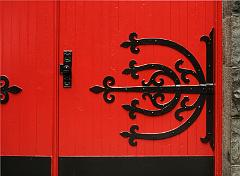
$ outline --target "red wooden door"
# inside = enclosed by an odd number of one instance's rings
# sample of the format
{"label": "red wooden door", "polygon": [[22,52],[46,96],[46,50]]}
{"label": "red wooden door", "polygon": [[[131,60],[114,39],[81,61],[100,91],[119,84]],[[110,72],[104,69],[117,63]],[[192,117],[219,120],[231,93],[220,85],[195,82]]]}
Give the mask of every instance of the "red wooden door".
{"label": "red wooden door", "polygon": [[[221,175],[221,73],[221,2],[192,2],[142,1],[138,2],[128,1],[83,1],[71,2],[57,1],[55,2],[0,2],[1,75],[0,79],[1,111],[1,175],[48,176],[55,176],[132,175],[148,176],[165,175],[204,176]],[[65,63],[61,67],[61,77],[59,71],[59,65]],[[63,76],[65,83],[63,87]]]}
{"label": "red wooden door", "polygon": [[[214,163],[220,163],[216,154],[219,150],[219,136],[214,133],[219,127],[218,112],[213,113],[213,109],[221,106],[214,104],[214,95],[219,94],[218,86],[221,86],[218,78],[213,76],[216,69],[216,61],[222,57],[214,53],[220,42],[219,35],[220,26],[217,20],[221,18],[220,13],[221,8],[218,2],[129,2],[115,1],[109,2],[85,2],[60,2],[60,22],[59,49],[60,63],[63,63],[63,50],[72,50],[72,83],[71,88],[64,88],[62,77],[59,82],[59,175],[82,175],[86,176],[99,175],[190,175],[202,176],[213,175],[214,171]],[[215,174],[220,175],[216,164]],[[214,146],[214,136],[216,141]]]}
{"label": "red wooden door", "polygon": [[1,146],[1,176],[21,175],[28,176],[51,176],[51,158],[53,154],[54,143],[53,139],[54,120],[56,113],[56,83],[57,73],[55,68],[57,68],[57,53],[56,30],[57,32],[56,20],[57,2],[5,2],[1,1],[0,4],[0,50],[1,56],[0,69],[1,73],[0,78],[0,85],[1,89],[0,93],[1,129],[1,136],[0,140]]}

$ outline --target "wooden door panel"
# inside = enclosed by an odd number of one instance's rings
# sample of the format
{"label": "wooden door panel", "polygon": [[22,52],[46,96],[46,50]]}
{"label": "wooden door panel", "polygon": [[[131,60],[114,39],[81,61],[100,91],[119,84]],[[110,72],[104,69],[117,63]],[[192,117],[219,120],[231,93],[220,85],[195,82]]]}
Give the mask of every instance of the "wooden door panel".
{"label": "wooden door panel", "polygon": [[[79,1],[73,2],[61,1],[59,2],[0,2],[1,34],[1,147],[1,159],[3,168],[2,175],[58,175],[57,167],[59,158],[59,176],[65,176],[84,175],[89,176],[98,174],[106,176],[115,175],[162,175],[174,176],[177,174],[189,176],[213,176],[215,167],[215,175],[221,175],[221,97],[221,76],[217,73],[221,72],[221,6],[219,2],[207,2],[191,1],[187,2],[147,1]],[[72,50],[72,88],[63,88],[63,75],[57,77],[59,65],[63,63],[63,50]],[[168,106],[163,110],[160,105],[173,101],[177,102],[173,107]],[[198,80],[201,70],[204,81]],[[182,118],[176,114],[181,111]],[[190,85],[197,85],[190,90]],[[178,91],[183,91],[178,97]],[[165,132],[168,137],[163,137]],[[201,102],[196,104],[200,98]],[[161,115],[151,115],[157,113]]]}
{"label": "wooden door panel", "polygon": [[1,75],[8,77],[10,86],[16,85],[22,89],[21,93],[15,95],[9,92],[9,99],[7,103],[1,105],[2,141],[1,155],[51,155],[52,151],[52,127],[53,123],[52,116],[54,113],[54,103],[55,79],[55,55],[54,51],[56,51],[55,44],[55,34],[56,30],[55,21],[55,3],[47,2],[40,3],[26,2],[1,2],[1,40],[2,44],[1,55]]}
{"label": "wooden door panel", "polygon": [[[206,129],[206,107],[204,106],[200,116],[187,130],[176,136],[162,140],[151,141],[143,140],[136,140],[138,143],[137,147],[133,147],[128,144],[128,140],[120,136],[120,132],[129,130],[132,124],[136,124],[140,127],[139,131],[143,133],[155,133],[161,131],[167,131],[178,127],[182,122],[177,121],[174,114],[176,110],[180,108],[180,103],[176,106],[174,110],[159,117],[147,117],[141,114],[137,114],[137,118],[133,120],[128,117],[128,112],[122,108],[122,104],[128,104],[135,98],[141,100],[140,104],[143,108],[147,108],[151,107],[151,101],[143,100],[140,93],[113,93],[116,99],[113,103],[107,104],[102,97],[102,94],[96,95],[88,90],[95,85],[101,86],[103,80],[106,76],[110,76],[114,77],[116,82],[115,86],[140,86],[142,79],[148,80],[153,72],[149,71],[141,73],[138,80],[134,80],[129,76],[122,74],[122,71],[128,67],[130,61],[134,59],[138,63],[135,65],[141,65],[151,63],[158,63],[165,65],[174,70],[174,65],[178,59],[184,59],[184,66],[193,70],[193,66],[184,57],[182,53],[168,47],[160,46],[141,46],[141,52],[138,54],[131,53],[130,50],[120,47],[121,43],[128,40],[128,37],[131,32],[136,32],[139,38],[162,38],[173,41],[183,46],[194,55],[201,66],[205,75],[206,63],[206,47],[204,42],[199,39],[204,35],[208,36],[210,32],[215,26],[215,2],[114,2],[60,2],[60,56],[65,49],[71,49],[73,54],[73,66],[72,71],[73,79],[72,88],[68,89],[64,89],[60,79],[60,156],[144,156],[148,155],[159,156],[203,155],[212,156],[213,152],[210,145],[202,143],[200,139],[205,137]],[[190,104],[197,100],[198,95],[191,95],[191,99]],[[191,84],[198,84],[197,80],[190,76]],[[188,112],[184,114],[185,120],[194,112]],[[172,85],[171,80],[166,80],[165,85]],[[171,99],[172,95],[167,94],[165,99]],[[182,94],[181,98],[188,95]]]}
{"label": "wooden door panel", "polygon": [[[56,2],[1,2],[0,3],[0,19],[1,61],[0,65],[1,77],[1,107],[1,174],[10,176],[15,175],[23,175],[27,176],[34,175],[48,176],[51,175],[51,158],[53,149],[55,146],[53,143],[53,120],[55,116],[56,102],[56,98],[55,94],[56,90],[56,44]],[[17,88],[12,86],[22,88],[20,93]],[[9,86],[6,85],[9,80]]]}

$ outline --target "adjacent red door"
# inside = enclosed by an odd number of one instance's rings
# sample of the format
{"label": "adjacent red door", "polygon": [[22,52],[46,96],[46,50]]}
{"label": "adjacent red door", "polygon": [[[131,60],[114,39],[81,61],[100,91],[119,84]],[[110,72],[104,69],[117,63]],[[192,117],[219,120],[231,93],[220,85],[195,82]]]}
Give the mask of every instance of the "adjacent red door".
{"label": "adjacent red door", "polygon": [[1,149],[0,153],[1,157],[1,176],[21,175],[28,176],[46,176],[51,174],[51,159],[55,145],[53,140],[55,135],[54,131],[56,112],[57,88],[56,79],[58,74],[56,71],[58,66],[57,59],[57,41],[56,32],[58,29],[56,24],[57,14],[57,2],[26,2],[0,1],[0,52],[1,56],[0,69],[0,108],[1,138],[0,136]]}
{"label": "adjacent red door", "polygon": [[219,26],[217,22],[219,8],[217,2],[129,2],[115,1],[109,2],[85,2],[60,2],[60,30],[59,45],[60,65],[63,61],[63,53],[65,49],[72,54],[72,73],[66,72],[65,79],[69,79],[67,73],[71,74],[72,87],[64,88],[62,76],[59,81],[59,172],[60,176],[71,175],[145,175],[197,175],[201,176],[214,175],[214,152],[218,146],[214,146],[214,136],[216,140],[214,125],[214,94],[218,93],[217,82],[213,72],[218,55],[214,54],[219,41],[218,36]]}

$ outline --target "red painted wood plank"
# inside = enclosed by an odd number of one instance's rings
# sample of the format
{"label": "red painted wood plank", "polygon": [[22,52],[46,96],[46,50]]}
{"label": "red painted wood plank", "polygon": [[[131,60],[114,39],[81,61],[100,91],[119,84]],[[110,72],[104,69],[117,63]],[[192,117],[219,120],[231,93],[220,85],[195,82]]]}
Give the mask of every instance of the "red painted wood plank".
{"label": "red painted wood plank", "polygon": [[[60,83],[60,155],[65,156],[69,155],[76,156],[102,156],[111,155],[136,156],[155,155],[159,156],[180,155],[214,155],[209,145],[201,143],[200,138],[204,137],[206,116],[205,107],[201,114],[194,124],[186,131],[179,135],[165,140],[157,141],[147,141],[139,140],[136,148],[129,146],[125,140],[119,136],[119,132],[126,130],[133,124],[137,124],[141,127],[140,132],[151,132],[166,131],[176,127],[180,124],[174,117],[174,112],[171,112],[158,118],[147,118],[138,113],[138,118],[133,121],[127,116],[127,112],[121,108],[121,104],[128,103],[135,97],[141,99],[141,95],[137,94],[130,94],[116,93],[116,101],[112,104],[108,105],[102,100],[100,96],[92,94],[88,89],[92,86],[97,84],[101,84],[103,78],[108,75],[114,76],[116,80],[116,85],[135,85],[140,83],[131,78],[121,74],[122,70],[127,67],[129,60],[134,58],[138,64],[153,63],[160,63],[174,69],[174,64],[176,60],[183,57],[180,53],[166,47],[154,46],[147,46],[143,47],[138,55],[134,55],[128,50],[119,47],[120,43],[126,40],[130,32],[137,32],[140,38],[152,37],[169,39],[182,45],[195,55],[205,72],[206,62],[205,53],[206,51],[204,43],[199,41],[202,35],[208,35],[214,25],[214,2],[143,2],[61,2],[60,7],[61,11],[60,48],[60,56],[64,49],[73,49],[73,86],[70,90],[63,89]],[[141,73],[139,80],[150,76],[151,72]],[[148,108],[151,105],[149,101],[142,101],[141,105]],[[183,66],[192,68],[191,64],[186,61]],[[193,97],[192,103],[196,100],[197,96],[191,95]],[[192,78],[192,83],[199,83]],[[190,116],[192,111],[184,114]],[[169,81],[166,83],[170,84],[173,82]],[[167,98],[172,98],[168,94]],[[181,106],[179,104],[175,110]]]}
{"label": "red painted wood plank", "polygon": [[216,74],[218,73],[222,73],[222,22],[222,3],[222,1],[215,2],[215,22],[214,20],[216,27],[216,36],[215,57],[216,59],[215,64],[216,62],[215,69],[216,69],[215,76],[216,89],[215,98],[215,104],[216,102],[215,111],[215,154],[214,152],[215,160],[215,175],[218,176],[222,176],[222,114],[222,96],[222,74]]}
{"label": "red painted wood plank", "polygon": [[19,94],[11,95],[8,103],[1,106],[1,123],[2,140],[1,144],[2,148],[1,155],[23,155],[34,156],[41,155],[48,156],[52,155],[52,139],[53,111],[55,104],[55,100],[53,96],[55,89],[55,85],[53,81],[55,76],[54,68],[56,68],[54,51],[56,46],[54,35],[56,31],[54,23],[56,17],[53,9],[56,2],[1,2],[1,45],[1,63],[1,74],[6,75],[9,79],[11,85],[17,85],[24,90]]}
{"label": "red painted wood plank", "polygon": [[[138,140],[138,147],[131,147],[118,133],[128,129],[134,122],[141,127],[140,132],[151,132],[166,131],[179,125],[172,112],[159,118],[149,119],[139,114],[136,120],[129,119],[126,111],[121,108],[122,104],[129,103],[135,97],[141,99],[141,94],[130,94],[116,93],[116,101],[110,105],[106,104],[101,97],[88,91],[91,86],[101,83],[104,76],[111,75],[115,77],[117,86],[132,85],[141,83],[121,74],[122,70],[128,66],[129,60],[134,58],[139,65],[151,62],[167,65],[173,69],[177,57],[181,59],[182,55],[168,48],[156,46],[147,46],[141,49],[140,54],[134,55],[127,49],[120,48],[119,44],[127,39],[130,32],[137,32],[140,38],[149,37],[166,38],[177,42],[184,46],[197,57],[204,70],[206,66],[205,55],[205,45],[199,41],[201,35],[208,35],[212,27],[217,28],[217,60],[216,64],[217,72],[221,72],[221,19],[221,2],[215,2],[88,2],[60,2],[59,10],[56,2],[1,2],[1,74],[5,74],[10,78],[10,82],[23,88],[23,93],[12,96],[7,106],[1,106],[1,125],[2,147],[1,155],[53,155],[53,166],[52,171],[53,175],[57,176],[57,162],[59,151],[61,156],[160,156],[215,155],[216,175],[221,175],[221,111],[221,75],[216,75],[216,135],[216,149],[214,154],[208,144],[202,144],[199,139],[205,135],[205,108],[196,122],[186,131],[175,137],[160,141],[148,141]],[[62,89],[62,77],[59,83],[60,93],[57,88],[58,78],[58,64],[62,62],[63,49],[73,49],[73,89]],[[140,75],[140,79],[149,78],[151,73],[147,72]],[[152,103],[144,101],[140,103],[144,107],[149,107]],[[60,121],[58,121],[58,94],[60,94],[59,103],[59,108]],[[58,135],[58,122],[60,126],[60,132]],[[192,67],[187,62],[185,66]],[[173,82],[167,81],[168,85]]]}

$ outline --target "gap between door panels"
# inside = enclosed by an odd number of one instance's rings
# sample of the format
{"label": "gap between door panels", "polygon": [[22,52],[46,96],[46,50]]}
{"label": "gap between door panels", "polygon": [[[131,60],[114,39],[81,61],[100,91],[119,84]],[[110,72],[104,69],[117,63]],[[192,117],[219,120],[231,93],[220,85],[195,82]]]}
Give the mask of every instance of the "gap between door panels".
{"label": "gap between door panels", "polygon": [[54,89],[53,98],[55,103],[54,110],[53,118],[52,135],[53,135],[52,142],[52,151],[51,170],[51,176],[58,176],[58,168],[59,148],[59,60],[60,54],[59,56],[60,38],[60,0],[56,0],[55,3],[54,9],[53,9],[55,16],[55,25],[54,23],[55,29],[55,35],[52,37],[54,37],[55,45],[54,57],[55,61],[54,70],[55,75],[54,86],[55,87]]}

